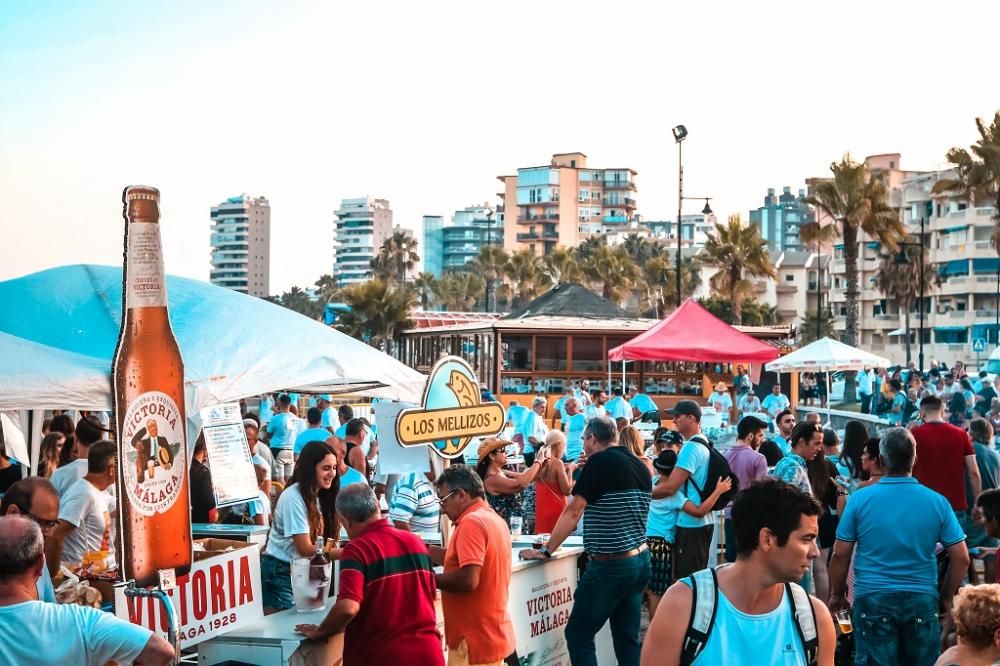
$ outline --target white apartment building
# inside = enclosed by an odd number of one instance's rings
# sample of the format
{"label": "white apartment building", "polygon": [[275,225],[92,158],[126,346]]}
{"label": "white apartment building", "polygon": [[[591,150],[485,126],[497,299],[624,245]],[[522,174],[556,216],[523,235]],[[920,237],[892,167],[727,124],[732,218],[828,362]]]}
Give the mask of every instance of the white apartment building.
{"label": "white apartment building", "polygon": [[388,200],[366,197],[343,199],[339,208],[335,213],[335,226],[334,259],[332,273],[337,284],[341,286],[367,280],[374,276],[370,263],[384,242],[392,233],[393,221],[392,212]]}
{"label": "white apartment building", "polygon": [[[991,240],[995,227],[993,206],[973,207],[953,195],[932,195],[931,191],[937,180],[954,175],[950,171],[906,172],[899,169],[899,154],[869,157],[866,161],[872,170],[885,176],[890,188],[890,203],[898,210],[914,241],[920,237],[920,221],[923,217],[927,259],[934,268],[935,279],[927,283],[924,301],[924,344],[925,366],[933,359],[952,365],[957,359],[976,365],[976,355],[972,348],[973,340],[982,339],[987,342],[982,360],[997,346],[996,314],[1000,301],[1000,262]],[[905,314],[894,299],[881,293],[874,285],[881,257],[889,250],[867,238],[859,240],[860,302],[860,346],[887,357],[896,363],[905,362],[905,339],[910,337],[912,360],[917,361],[920,303],[912,305],[909,332],[905,327]],[[846,318],[843,244],[835,246],[831,302],[838,330],[843,330]]]}
{"label": "white apartment building", "polygon": [[210,243],[211,251],[210,280],[213,284],[258,297],[269,296],[270,212],[270,206],[266,197],[251,197],[245,193],[228,199],[210,209],[211,225]]}

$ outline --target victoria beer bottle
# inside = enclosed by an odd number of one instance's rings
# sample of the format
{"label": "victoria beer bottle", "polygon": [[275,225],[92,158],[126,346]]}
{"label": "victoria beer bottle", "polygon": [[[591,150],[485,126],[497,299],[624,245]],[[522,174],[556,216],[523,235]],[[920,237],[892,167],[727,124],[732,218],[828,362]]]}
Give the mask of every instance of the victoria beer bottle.
{"label": "victoria beer bottle", "polygon": [[184,376],[182,358],[168,318],[166,286],[159,227],[159,191],[153,187],[131,186],[123,191],[124,215],[126,220],[122,326],[113,364],[116,420],[118,438],[117,485],[121,543],[121,560],[125,580],[134,579],[140,587],[156,584],[159,570],[174,569],[179,576],[189,571],[192,559],[192,546],[185,432]]}

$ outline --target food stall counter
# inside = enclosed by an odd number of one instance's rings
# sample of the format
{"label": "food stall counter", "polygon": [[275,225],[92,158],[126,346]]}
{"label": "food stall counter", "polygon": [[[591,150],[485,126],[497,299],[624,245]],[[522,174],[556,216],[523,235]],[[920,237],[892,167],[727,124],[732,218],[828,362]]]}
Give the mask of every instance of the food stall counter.
{"label": "food stall counter", "polygon": [[265,526],[206,523],[192,523],[192,533],[194,539],[211,538],[241,541],[263,545],[266,541],[268,532],[270,528]]}

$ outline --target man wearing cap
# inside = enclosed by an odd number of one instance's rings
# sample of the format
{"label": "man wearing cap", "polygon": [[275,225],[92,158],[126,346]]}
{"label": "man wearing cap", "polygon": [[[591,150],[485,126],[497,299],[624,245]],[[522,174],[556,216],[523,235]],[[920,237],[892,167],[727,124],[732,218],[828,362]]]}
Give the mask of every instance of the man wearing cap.
{"label": "man wearing cap", "polygon": [[609,619],[617,663],[622,666],[638,666],[641,647],[639,632],[643,593],[651,573],[651,562],[646,541],[646,523],[650,502],[651,475],[645,465],[627,450],[617,445],[616,427],[607,416],[587,421],[583,441],[588,460],[572,490],[572,498],[558,519],[546,544],[538,549],[525,549],[518,554],[523,559],[547,559],[576,528],[581,517],[584,521],[584,547],[591,560],[576,589],[574,603],[565,632],[570,661],[575,666],[598,666],[594,637]]}
{"label": "man wearing cap", "polygon": [[[699,489],[704,490],[707,482],[710,455],[707,439],[701,434],[700,423],[702,412],[700,407],[694,400],[679,400],[673,408],[665,412],[673,418],[676,429],[685,439],[673,471],[669,476],[661,479],[652,491],[652,499],[662,499],[681,492],[695,504],[701,505]],[[678,517],[674,558],[674,579],[680,578],[705,568],[708,564],[710,547],[714,531],[711,513],[699,518],[684,513]]]}
{"label": "man wearing cap", "polygon": [[[334,428],[338,423],[336,419],[337,415],[331,404],[331,395],[322,394],[317,396],[317,401],[316,406],[319,410],[321,414],[321,418],[319,423],[319,427],[326,429],[332,434]],[[310,427],[312,427],[312,423],[310,420]]]}
{"label": "man wearing cap", "polygon": [[723,419],[728,421],[730,417],[730,411],[733,405],[732,399],[729,393],[727,385],[723,382],[719,382],[715,385],[713,394],[708,399],[708,405],[713,407],[719,413],[723,415]]}
{"label": "man wearing cap", "polygon": [[[765,438],[768,423],[753,416],[748,416],[741,419],[737,426],[737,441],[727,450],[723,454],[729,464],[731,470],[738,480],[738,488],[743,489],[747,488],[755,481],[766,478],[768,467],[766,459],[758,450]],[[731,514],[731,501],[724,510],[725,557],[727,562],[734,562],[737,554],[735,530],[732,523]]]}
{"label": "man wearing cap", "polygon": [[740,396],[737,402],[737,406],[740,419],[748,414],[761,413],[762,409],[761,401],[756,395],[755,390],[751,387],[747,392]]}

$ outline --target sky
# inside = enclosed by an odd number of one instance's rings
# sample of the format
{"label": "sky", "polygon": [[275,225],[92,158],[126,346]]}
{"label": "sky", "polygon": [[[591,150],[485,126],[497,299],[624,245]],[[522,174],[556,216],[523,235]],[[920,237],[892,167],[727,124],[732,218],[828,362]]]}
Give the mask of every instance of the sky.
{"label": "sky", "polygon": [[[242,192],[270,199],[272,210],[271,292],[309,285],[332,268],[334,212],[342,198],[369,195],[390,200],[396,223],[419,231],[421,218],[495,200],[499,175],[547,163],[553,153],[582,151],[596,168],[628,166],[638,171],[638,212],[646,219],[673,219],[677,208],[677,151],[669,128],[682,123],[690,130],[684,145],[685,194],[709,196],[719,217],[759,207],[768,187],[804,187],[804,178],[824,175],[839,156],[900,152],[904,169],[940,169],[947,149],[976,140],[975,117],[991,117],[1000,107],[1000,87],[991,81],[995,49],[984,27],[998,24],[1000,3],[899,1],[729,2],[476,2],[261,2],[256,0],[91,2],[0,0],[0,281],[65,263],[119,264],[122,251],[121,190],[132,183],[159,187],[166,271],[173,274],[208,279],[210,207]],[[699,212],[702,203],[690,200],[684,212]]]}

